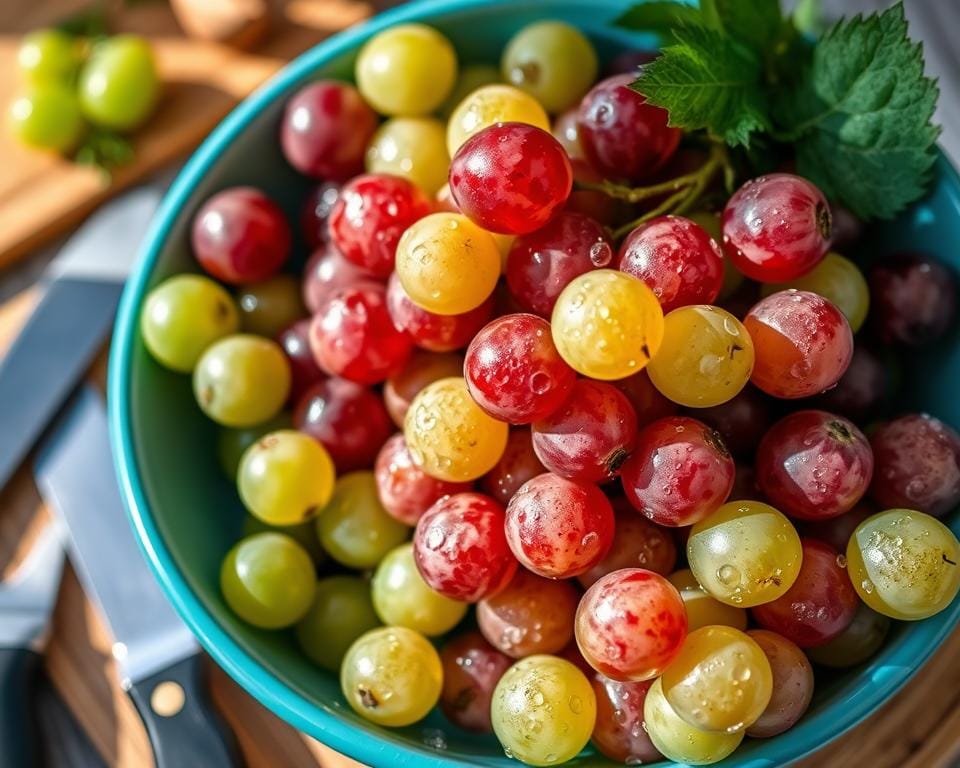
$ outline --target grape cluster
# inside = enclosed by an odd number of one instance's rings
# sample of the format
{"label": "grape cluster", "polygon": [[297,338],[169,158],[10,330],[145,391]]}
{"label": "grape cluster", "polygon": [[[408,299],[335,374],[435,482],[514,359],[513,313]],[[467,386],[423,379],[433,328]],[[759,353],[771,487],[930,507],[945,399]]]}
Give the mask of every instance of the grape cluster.
{"label": "grape cluster", "polygon": [[[204,274],[175,276],[155,287],[142,309],[143,342],[160,364],[193,376],[198,406],[221,427],[220,458],[253,522],[223,563],[223,597],[242,620],[262,628],[292,627],[306,657],[339,673],[345,699],[360,716],[382,726],[408,726],[436,706],[459,728],[494,733],[508,755],[531,765],[554,765],[575,757],[589,742],[614,761],[712,763],[732,753],[745,738],[773,738],[801,719],[814,693],[813,667],[850,667],[878,653],[891,619],[918,620],[944,609],[960,590],[960,543],[938,519],[960,504],[960,435],[933,416],[906,413],[862,432],[867,421],[892,415],[893,391],[885,353],[872,343],[915,345],[940,338],[953,320],[927,311],[933,296],[952,312],[956,292],[946,268],[916,253],[882,260],[868,273],[833,250],[831,207],[817,188],[797,175],[778,173],[749,180],[717,211],[708,207],[718,188],[687,216],[660,214],[662,176],[712,162],[667,124],[666,115],[629,88],[629,74],[596,81],[596,53],[580,31],[548,21],[521,30],[504,51],[501,76],[487,68],[457,68],[456,52],[438,31],[412,24],[373,36],[357,60],[356,83],[317,81],[290,97],[280,133],[285,160],[318,183],[297,215],[311,248],[300,296],[286,266],[295,241],[287,215],[261,190],[239,186],[215,193],[195,215],[191,247]],[[454,631],[472,613],[477,629]]]}

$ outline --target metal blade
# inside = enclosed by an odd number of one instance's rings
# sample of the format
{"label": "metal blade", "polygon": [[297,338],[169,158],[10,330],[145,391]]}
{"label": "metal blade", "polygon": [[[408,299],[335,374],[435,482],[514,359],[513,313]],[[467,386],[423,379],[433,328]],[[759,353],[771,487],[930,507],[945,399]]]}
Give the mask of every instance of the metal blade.
{"label": "metal blade", "polygon": [[196,640],[168,602],[139,549],[122,503],[112,464],[105,407],[98,392],[84,384],[43,446],[35,470],[38,486],[47,501],[65,523],[69,532],[71,558],[86,594],[96,601],[115,638],[114,652],[126,687],[198,651]]}
{"label": "metal blade", "polygon": [[42,647],[44,638],[58,593],[64,559],[62,532],[58,523],[47,525],[33,546],[25,562],[21,565],[13,579],[0,585],[0,647],[23,647],[38,650]]}
{"label": "metal blade", "polygon": [[127,272],[162,195],[160,187],[143,187],[109,204],[89,220],[66,245],[50,270],[55,277],[41,302],[0,364],[0,462],[0,488],[5,485],[95,356],[109,331]]}

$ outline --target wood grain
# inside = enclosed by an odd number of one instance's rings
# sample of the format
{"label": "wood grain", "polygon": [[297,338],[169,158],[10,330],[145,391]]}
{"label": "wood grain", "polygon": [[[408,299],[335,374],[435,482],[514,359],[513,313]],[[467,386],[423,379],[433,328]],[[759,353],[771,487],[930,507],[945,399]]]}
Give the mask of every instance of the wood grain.
{"label": "wood grain", "polygon": [[[161,104],[152,120],[134,137],[135,160],[107,178],[100,171],[18,146],[4,129],[0,134],[0,267],[13,262],[76,224],[105,199],[188,152],[244,97],[292,58],[333,33],[367,17],[377,5],[357,0],[276,0],[272,27],[264,43],[250,53],[213,42],[190,39],[183,35],[166,2],[139,2],[112,17],[114,31],[141,33],[152,42],[165,86]],[[15,57],[21,32],[64,18],[93,3],[89,0],[1,0],[0,9],[0,105],[3,111],[20,87],[16,74]]]}

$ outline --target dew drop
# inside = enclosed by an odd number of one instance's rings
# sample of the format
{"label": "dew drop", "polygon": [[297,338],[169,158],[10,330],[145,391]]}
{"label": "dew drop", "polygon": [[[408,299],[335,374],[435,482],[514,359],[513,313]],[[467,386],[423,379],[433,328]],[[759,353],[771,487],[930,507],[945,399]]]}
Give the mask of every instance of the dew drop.
{"label": "dew drop", "polygon": [[582,700],[577,696],[571,696],[568,703],[571,711],[575,714],[580,714],[582,711]]}
{"label": "dew drop", "polygon": [[589,257],[594,266],[599,267],[605,267],[612,261],[613,255],[613,251],[610,245],[605,242],[593,243],[589,250]]}
{"label": "dew drop", "polygon": [[836,561],[837,565],[841,568],[845,568],[847,564],[847,560],[844,554],[838,554]]}
{"label": "dew drop", "polygon": [[546,373],[542,371],[536,371],[530,378],[530,389],[537,394],[543,394],[549,390],[553,382],[551,377]]}
{"label": "dew drop", "polygon": [[740,582],[741,578],[740,572],[734,565],[728,564],[724,564],[719,567],[716,575],[718,580],[722,584],[729,586]]}
{"label": "dew drop", "polygon": [[533,701],[536,706],[541,706],[545,703],[545,699],[543,693],[538,690],[534,693],[533,697]]}
{"label": "dew drop", "polygon": [[864,592],[868,594],[872,594],[875,588],[873,583],[870,579],[865,579],[861,582],[861,586]]}

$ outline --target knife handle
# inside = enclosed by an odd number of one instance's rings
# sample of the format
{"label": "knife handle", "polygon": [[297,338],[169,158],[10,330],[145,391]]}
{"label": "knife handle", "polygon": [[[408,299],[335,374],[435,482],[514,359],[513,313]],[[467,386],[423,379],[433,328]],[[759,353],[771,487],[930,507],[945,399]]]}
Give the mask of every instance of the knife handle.
{"label": "knife handle", "polygon": [[199,653],[132,685],[129,693],[146,727],[156,762],[156,768],[182,768],[186,766],[203,766],[207,768],[239,768],[245,764],[233,735],[215,710],[206,690],[201,657]]}
{"label": "knife handle", "polygon": [[5,768],[38,768],[40,757],[38,735],[34,713],[33,698],[34,684],[40,664],[40,656],[28,648],[0,648],[0,763]]}

